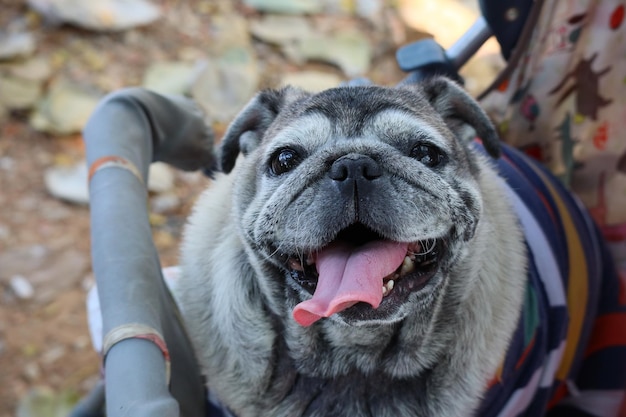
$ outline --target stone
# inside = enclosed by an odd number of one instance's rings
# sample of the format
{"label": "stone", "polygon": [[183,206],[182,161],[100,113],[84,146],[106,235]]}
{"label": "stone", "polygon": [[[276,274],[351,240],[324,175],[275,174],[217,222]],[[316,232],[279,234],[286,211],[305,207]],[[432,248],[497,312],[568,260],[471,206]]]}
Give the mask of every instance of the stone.
{"label": "stone", "polygon": [[10,228],[4,225],[0,225],[0,241],[5,241],[5,242],[9,240],[11,236]]}
{"label": "stone", "polygon": [[48,258],[42,268],[30,274],[29,279],[35,290],[35,294],[33,300],[37,303],[44,305],[50,303],[62,293],[72,288],[76,288],[80,287],[82,280],[90,266],[90,260],[88,255],[75,249],[72,248],[68,249],[55,251],[53,255]]}
{"label": "stone", "polygon": [[42,218],[53,222],[57,222],[72,218],[75,214],[73,210],[66,205],[61,204],[56,201],[46,201],[38,205]]}
{"label": "stone", "polygon": [[84,28],[97,31],[120,31],[152,23],[161,17],[161,12],[158,7],[146,0],[92,0],[88,1],[78,0],[27,0],[28,5],[42,15],[51,23],[69,23]]}
{"label": "stone", "polygon": [[79,336],[73,341],[72,346],[73,349],[78,351],[87,349],[90,345],[90,339],[89,337],[85,335],[80,335],[82,336]]}
{"label": "stone", "polygon": [[206,175],[200,171],[178,171],[177,176],[183,183],[192,186],[197,186],[205,183],[208,179]]}
{"label": "stone", "polygon": [[372,51],[369,41],[364,34],[354,30],[344,30],[330,36],[316,34],[302,39],[283,48],[284,52],[290,59],[299,64],[303,64],[307,61],[312,60],[318,60],[330,63],[338,66],[349,78],[363,76],[368,71],[371,61]]}
{"label": "stone", "polygon": [[0,70],[5,71],[11,75],[26,80],[44,82],[48,80],[52,73],[52,68],[48,60],[40,57],[34,57],[26,60],[14,62],[10,64],[5,64],[0,66]]}
{"label": "stone", "polygon": [[167,222],[167,217],[164,215],[152,212],[148,215],[149,224],[154,227],[159,227],[164,226]]}
{"label": "stone", "polygon": [[340,15],[344,15],[357,16],[375,23],[379,23],[382,19],[384,15],[386,2],[391,7],[395,7],[395,2],[390,2],[383,0],[350,0],[346,1],[326,0],[320,0],[323,4],[324,13],[331,16]]}
{"label": "stone", "polygon": [[95,286],[96,282],[93,273],[88,273],[83,279],[81,283],[81,285],[82,289],[86,292],[90,291],[91,288]]}
{"label": "stone", "polygon": [[172,234],[165,230],[155,230],[153,234],[153,240],[157,250],[161,251],[166,249],[171,248],[177,243],[176,238]]}
{"label": "stone", "polygon": [[19,402],[17,408],[15,416],[18,417],[65,417],[71,414],[72,409],[78,401],[78,396],[75,392],[67,391],[57,393],[47,387],[35,387],[28,392]]}
{"label": "stone", "polygon": [[259,11],[270,13],[289,14],[315,14],[323,11],[323,3],[317,0],[243,0],[246,5]]}
{"label": "stone", "polygon": [[16,162],[15,159],[7,156],[2,156],[4,157],[0,157],[0,170],[3,171],[9,172],[14,170],[16,166]]}
{"label": "stone", "polygon": [[25,378],[29,381],[35,381],[41,377],[41,370],[37,363],[35,362],[29,362],[24,366],[23,370],[23,374]]}
{"label": "stone", "polygon": [[101,95],[88,90],[76,84],[63,80],[58,80],[51,85],[46,96],[41,100],[37,104],[36,110],[30,118],[30,125],[37,130],[57,135],[66,135],[80,132],[86,123],[91,114],[99,102]]}
{"label": "stone", "polygon": [[163,94],[171,94],[182,95],[187,94],[193,81],[196,65],[183,62],[161,62],[150,65],[147,69],[144,75],[143,82],[144,87],[156,92]]}
{"label": "stone", "polygon": [[251,48],[251,43],[250,30],[247,19],[238,14],[224,14],[212,17],[209,24],[209,31],[211,35],[211,41],[207,48],[212,56],[221,56],[226,55],[232,51],[240,48],[247,49]]}
{"label": "stone", "polygon": [[40,245],[27,246],[8,249],[0,253],[0,283],[5,283],[10,286],[10,280],[13,276],[20,275],[27,275],[43,267],[51,252],[46,246]]}
{"label": "stone", "polygon": [[223,14],[211,19],[209,28],[211,35],[211,41],[208,48],[212,58],[208,60],[200,60],[190,91],[190,95],[201,107],[212,122],[228,123],[257,91],[260,77],[256,55],[251,43],[247,20],[236,14]]}
{"label": "stone", "polygon": [[85,205],[89,203],[88,176],[88,169],[85,161],[71,166],[56,166],[49,168],[44,171],[44,183],[49,193],[53,196],[59,199],[76,204]]}
{"label": "stone", "polygon": [[9,33],[0,32],[0,60],[4,60],[33,55],[36,45],[33,34],[28,32],[7,32]]}
{"label": "stone", "polygon": [[341,77],[335,74],[318,71],[301,71],[303,72],[289,73],[284,75],[283,80],[283,86],[290,85],[301,88],[307,91],[314,92],[319,92],[330,88],[337,87],[342,81]]}
{"label": "stone", "polygon": [[149,166],[148,181],[148,190],[155,193],[164,193],[173,189],[174,185],[174,175],[171,168],[168,164],[161,162],[154,162]]}
{"label": "stone", "polygon": [[[88,170],[85,160],[68,166],[63,165],[50,167],[44,171],[44,183],[49,193],[53,196],[64,201],[80,205],[89,205]],[[160,162],[150,164],[148,178],[148,190],[155,193],[162,193],[170,191],[174,186],[175,179],[171,168],[168,164]],[[64,212],[60,212],[59,215],[63,216]]]}
{"label": "stone", "polygon": [[285,45],[299,39],[303,39],[313,35],[313,30],[308,19],[301,16],[267,15],[259,19],[255,20],[250,23],[250,33],[255,37],[267,43],[278,45]]}
{"label": "stone", "polygon": [[191,46],[183,46],[177,50],[177,58],[182,61],[187,62],[196,62],[204,58],[206,54],[205,50],[197,47]]}
{"label": "stone", "polygon": [[191,96],[203,109],[212,121],[228,123],[257,92],[260,78],[257,60],[251,48],[241,47],[233,47],[224,52],[220,57],[214,60],[204,62],[204,67],[195,80],[191,89]]}
{"label": "stone", "polygon": [[31,108],[35,106],[42,95],[42,82],[25,79],[11,75],[0,75],[0,107],[4,107],[8,109],[22,110]]}
{"label": "stone", "polygon": [[14,275],[10,280],[10,287],[16,297],[22,300],[28,300],[33,298],[34,294],[34,289],[32,285],[24,276],[20,275]]}
{"label": "stone", "polygon": [[66,355],[67,349],[62,345],[54,345],[43,352],[40,358],[42,364],[47,365],[53,364]]}
{"label": "stone", "polygon": [[90,266],[90,260],[87,254],[72,248],[67,249],[71,242],[63,248],[51,250],[47,247],[38,245],[7,250],[0,255],[0,283],[6,283],[18,297],[21,291],[22,296],[44,305],[55,299],[61,293],[71,288],[80,286],[82,280]]}
{"label": "stone", "polygon": [[383,14],[384,4],[384,0],[356,0],[355,9],[356,14],[361,17],[368,19],[372,21],[376,21],[380,19]]}
{"label": "stone", "polygon": [[73,40],[68,46],[68,50],[69,58],[73,60],[78,59],[83,63],[86,70],[97,72],[103,72],[107,68],[109,59],[108,51],[101,48],[99,50],[93,43],[88,41],[87,38],[79,38]]}
{"label": "stone", "polygon": [[165,192],[165,193],[157,195],[151,198],[150,203],[151,211],[155,213],[161,214],[170,212],[174,211],[179,208],[181,204],[181,200],[175,193],[171,192]]}

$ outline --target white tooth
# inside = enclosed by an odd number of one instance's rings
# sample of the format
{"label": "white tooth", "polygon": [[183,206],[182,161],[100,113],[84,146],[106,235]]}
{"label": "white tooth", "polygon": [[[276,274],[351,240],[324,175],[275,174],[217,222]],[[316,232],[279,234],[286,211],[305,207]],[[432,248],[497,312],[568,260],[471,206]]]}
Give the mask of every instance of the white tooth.
{"label": "white tooth", "polygon": [[383,297],[387,296],[391,291],[394,287],[395,282],[393,281],[395,280],[388,280],[382,287]]}
{"label": "white tooth", "polygon": [[301,263],[297,260],[293,258],[290,258],[289,261],[289,267],[294,270],[298,271],[302,271],[304,270]]}
{"label": "white tooth", "polygon": [[414,264],[412,260],[407,256],[405,256],[400,271],[400,276],[403,276],[413,271],[414,269]]}

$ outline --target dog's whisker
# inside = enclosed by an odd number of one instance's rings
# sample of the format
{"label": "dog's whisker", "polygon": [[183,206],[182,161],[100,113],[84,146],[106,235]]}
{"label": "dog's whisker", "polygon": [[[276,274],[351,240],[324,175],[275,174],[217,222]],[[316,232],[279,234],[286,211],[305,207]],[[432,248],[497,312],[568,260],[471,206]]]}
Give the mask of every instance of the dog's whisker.
{"label": "dog's whisker", "polygon": [[434,239],[428,239],[428,248],[424,251],[421,253],[426,254],[430,253],[435,249],[436,245],[436,240]]}
{"label": "dog's whisker", "polygon": [[280,245],[274,249],[275,250],[269,253],[262,253],[264,262],[265,261],[272,261],[275,256],[281,252],[281,245]]}
{"label": "dog's whisker", "polygon": [[432,238],[431,238],[421,242],[426,242],[420,244],[420,251],[417,252],[413,251],[408,251],[407,253],[412,256],[425,255],[432,253],[435,249],[437,245],[437,240]]}

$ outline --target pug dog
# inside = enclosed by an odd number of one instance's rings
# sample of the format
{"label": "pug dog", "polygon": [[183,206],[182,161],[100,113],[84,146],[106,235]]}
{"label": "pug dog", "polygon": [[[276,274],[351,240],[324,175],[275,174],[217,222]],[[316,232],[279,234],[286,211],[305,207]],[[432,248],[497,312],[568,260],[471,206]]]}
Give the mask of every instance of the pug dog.
{"label": "pug dog", "polygon": [[[528,255],[522,229],[492,160],[500,154],[499,138],[485,113],[473,99],[451,80],[436,78],[416,85],[340,87],[315,94],[290,87],[260,92],[238,115],[223,137],[219,156],[222,172],[198,200],[184,233],[181,256],[182,275],[178,292],[188,330],[211,393],[227,411],[238,417],[470,416],[476,411],[500,365],[519,321],[526,286]],[[479,152],[472,143],[477,136],[487,152]]]}

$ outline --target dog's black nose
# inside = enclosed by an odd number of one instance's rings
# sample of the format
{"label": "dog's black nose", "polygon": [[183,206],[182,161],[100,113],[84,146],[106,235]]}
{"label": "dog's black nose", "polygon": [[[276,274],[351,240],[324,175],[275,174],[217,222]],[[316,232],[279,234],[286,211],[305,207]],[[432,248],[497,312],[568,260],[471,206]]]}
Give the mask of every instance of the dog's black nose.
{"label": "dog's black nose", "polygon": [[343,156],[334,161],[330,169],[329,174],[331,179],[341,182],[349,180],[360,182],[364,180],[370,181],[382,176],[382,170],[380,166],[375,160],[368,156],[360,154],[351,153]]}

